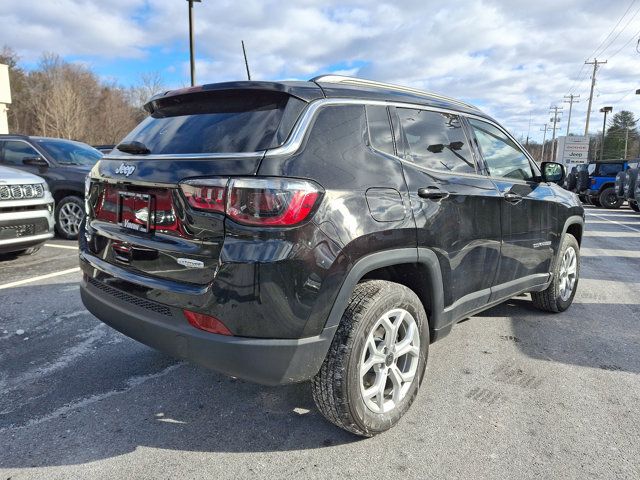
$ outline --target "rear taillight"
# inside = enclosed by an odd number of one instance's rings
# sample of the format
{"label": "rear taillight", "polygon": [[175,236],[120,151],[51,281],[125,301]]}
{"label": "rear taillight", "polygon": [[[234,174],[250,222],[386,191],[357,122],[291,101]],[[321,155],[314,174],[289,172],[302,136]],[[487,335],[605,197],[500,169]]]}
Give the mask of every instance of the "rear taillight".
{"label": "rear taillight", "polygon": [[182,183],[181,187],[190,205],[195,209],[224,213],[235,222],[246,225],[271,226],[290,226],[298,224],[307,218],[316,206],[322,194],[322,189],[312,182],[304,180],[279,178],[237,178],[228,181],[224,179],[194,179]]}
{"label": "rear taillight", "polygon": [[596,181],[593,177],[590,182],[592,184],[590,185],[595,185]]}
{"label": "rear taillight", "polygon": [[184,309],[183,314],[189,323],[196,328],[212,333],[223,335],[231,336],[233,335],[229,329],[219,320],[212,316]]}
{"label": "rear taillight", "polygon": [[182,183],[181,187],[190,205],[197,209],[223,213],[225,212],[225,207],[227,179],[204,179],[202,180],[192,180]]}

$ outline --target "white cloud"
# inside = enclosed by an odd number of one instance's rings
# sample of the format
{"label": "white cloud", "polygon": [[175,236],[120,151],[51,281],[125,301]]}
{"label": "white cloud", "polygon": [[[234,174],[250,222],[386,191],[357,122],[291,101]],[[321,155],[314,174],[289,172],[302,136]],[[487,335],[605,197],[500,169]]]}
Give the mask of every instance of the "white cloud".
{"label": "white cloud", "polygon": [[[362,0],[297,1],[251,0],[240,2],[204,0],[195,5],[195,16],[199,82],[213,82],[246,78],[239,40],[245,40],[253,78],[258,79],[306,78],[328,69],[431,90],[477,103],[518,135],[526,135],[531,111],[533,137],[541,138],[539,127],[549,120],[548,109],[551,104],[560,104],[573,85],[581,103],[574,105],[573,131],[579,134],[584,123],[590,70],[583,67],[578,83],[575,78],[583,63],[631,3],[627,0],[578,0],[523,2],[500,0],[463,0],[445,3],[417,0],[371,2]],[[0,9],[0,44],[9,44],[26,56],[36,56],[43,51],[53,51],[66,55],[89,55],[99,58],[134,58],[150,54],[148,48],[186,48],[187,2],[172,0],[147,2],[58,0],[39,3],[36,9],[23,2],[4,2]],[[640,54],[636,53],[634,39],[600,70],[592,117],[592,130],[599,128],[601,116],[597,111],[603,104],[613,104],[615,112],[624,108],[640,111],[640,97],[631,93],[640,87]],[[640,30],[640,12],[602,57],[611,56]],[[174,66],[188,78],[188,58]],[[634,4],[621,26],[640,8]],[[560,125],[564,133],[566,118]]]}

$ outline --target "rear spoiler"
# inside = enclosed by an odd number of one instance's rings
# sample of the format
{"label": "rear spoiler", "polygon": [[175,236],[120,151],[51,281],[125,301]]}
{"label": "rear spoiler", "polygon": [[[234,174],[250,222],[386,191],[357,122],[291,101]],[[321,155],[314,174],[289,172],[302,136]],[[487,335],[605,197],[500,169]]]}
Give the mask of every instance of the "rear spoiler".
{"label": "rear spoiler", "polygon": [[323,90],[316,84],[311,82],[273,82],[251,81],[239,81],[237,82],[228,82],[202,85],[166,91],[155,95],[147,101],[143,108],[150,114],[157,110],[159,101],[168,99],[174,97],[178,97],[195,93],[232,91],[245,90],[248,92],[257,91],[282,92],[297,98],[305,102],[309,102],[317,99],[324,98]]}

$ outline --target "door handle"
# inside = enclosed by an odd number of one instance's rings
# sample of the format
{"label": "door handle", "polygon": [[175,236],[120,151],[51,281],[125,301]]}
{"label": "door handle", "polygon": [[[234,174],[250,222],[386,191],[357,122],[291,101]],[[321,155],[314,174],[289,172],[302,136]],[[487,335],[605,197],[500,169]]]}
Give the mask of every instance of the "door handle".
{"label": "door handle", "polygon": [[504,199],[509,202],[514,204],[519,202],[522,201],[523,197],[517,194],[510,192],[506,192],[504,195]]}
{"label": "door handle", "polygon": [[429,187],[418,188],[418,197],[426,199],[441,199],[445,198],[449,196],[449,192],[446,191],[434,186]]}

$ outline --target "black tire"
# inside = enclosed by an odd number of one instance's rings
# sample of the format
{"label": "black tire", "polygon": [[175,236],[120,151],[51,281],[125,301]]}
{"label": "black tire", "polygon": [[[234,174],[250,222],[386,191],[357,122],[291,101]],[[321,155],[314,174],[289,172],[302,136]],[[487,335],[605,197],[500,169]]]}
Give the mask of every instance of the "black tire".
{"label": "black tire", "polygon": [[599,197],[593,196],[588,196],[589,202],[589,204],[600,208],[601,207],[601,203],[600,202]]}
{"label": "black tire", "polygon": [[635,195],[636,187],[638,180],[638,176],[640,169],[638,168],[631,168],[627,170],[627,176],[625,184],[624,195],[627,200],[635,200]]}
{"label": "black tire", "polygon": [[[379,280],[368,280],[357,285],[342,318],[324,363],[312,383],[313,398],[319,410],[330,422],[343,429],[360,436],[370,437],[388,430],[396,424],[414,401],[423,378],[427,360],[429,341],[429,332],[427,316],[421,303],[416,294],[405,286],[391,282]],[[403,309],[411,315],[415,321],[420,344],[419,352],[412,359],[417,362],[416,373],[404,395],[390,411],[377,413],[366,404],[361,388],[364,383],[360,374],[361,362],[370,357],[367,342],[369,335],[374,335],[379,329],[373,330],[382,318],[393,309]],[[402,357],[387,363],[389,355],[384,352],[384,346],[381,356],[387,355],[386,360],[377,366],[384,370],[391,370]],[[385,392],[390,375],[387,380],[379,382]],[[378,380],[378,370],[371,370]],[[383,346],[383,341],[375,347]],[[382,396],[384,405],[385,393]]]}
{"label": "black tire", "polygon": [[624,199],[617,197],[616,191],[614,187],[608,187],[601,192],[599,199],[600,204],[603,208],[612,209],[616,209],[620,208],[624,201]]}
{"label": "black tire", "polygon": [[623,198],[624,201],[624,186],[626,179],[627,175],[625,171],[621,171],[616,175],[615,184],[615,191],[617,196]]}
{"label": "black tire", "polygon": [[[55,213],[55,229],[58,236],[64,239],[73,240],[77,239],[80,226],[84,217],[84,202],[80,197],[74,196],[68,196],[63,198],[56,204]],[[76,215],[71,216],[71,212],[79,212],[79,217]]]}
{"label": "black tire", "polygon": [[630,208],[637,212],[640,212],[640,207],[637,202],[638,201],[630,201],[629,204]]}
{"label": "black tire", "polygon": [[16,252],[16,254],[22,256],[22,255],[26,255],[27,256],[36,254],[42,247],[42,245],[38,245],[38,246],[31,247],[24,250],[23,250]]}
{"label": "black tire", "polygon": [[[539,292],[531,292],[532,299],[534,306],[541,310],[556,313],[565,311],[572,303],[576,293],[579,280],[580,270],[580,254],[578,242],[574,236],[567,233],[565,236],[553,268],[553,278],[551,283],[546,290]],[[575,281],[569,296],[564,298],[561,294],[563,261],[565,254],[570,247],[574,250],[576,257],[576,264]]]}

